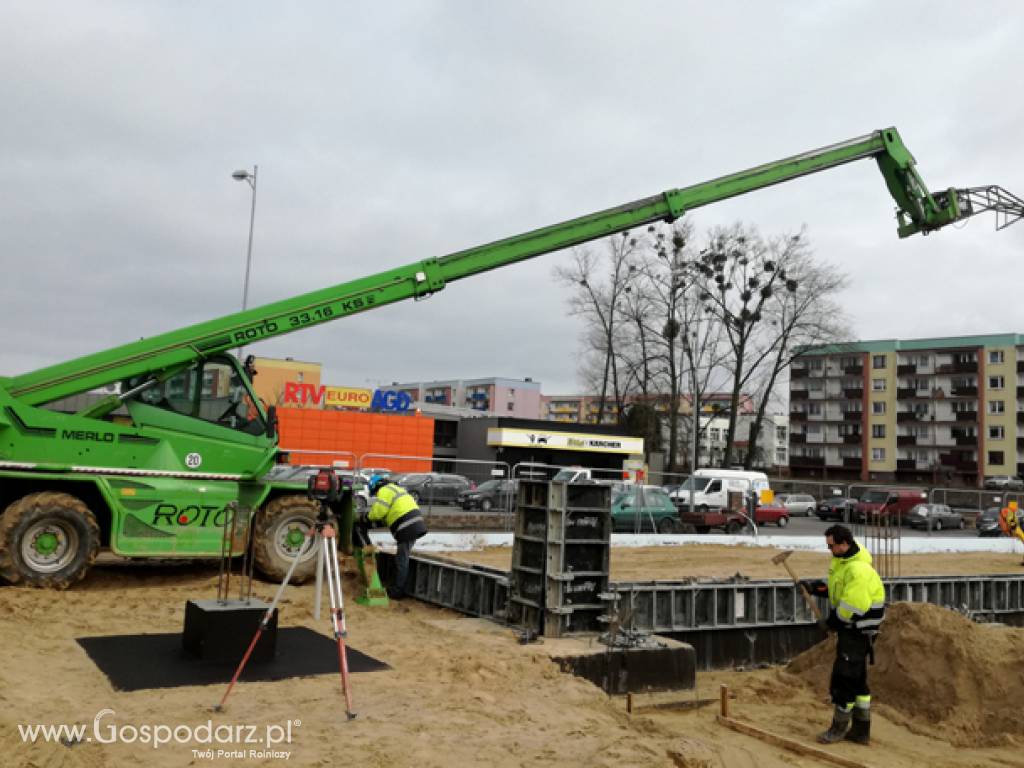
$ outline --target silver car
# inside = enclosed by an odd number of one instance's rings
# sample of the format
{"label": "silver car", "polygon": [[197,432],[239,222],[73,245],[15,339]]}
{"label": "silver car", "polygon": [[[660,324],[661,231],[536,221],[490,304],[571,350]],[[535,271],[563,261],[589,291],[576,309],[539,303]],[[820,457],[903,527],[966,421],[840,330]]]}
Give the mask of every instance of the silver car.
{"label": "silver car", "polygon": [[912,527],[940,531],[944,529],[963,529],[965,525],[964,518],[960,513],[953,510],[947,505],[941,504],[918,504],[909,511],[906,518]]}
{"label": "silver car", "polygon": [[813,496],[807,494],[792,493],[776,495],[774,505],[777,506],[784,506],[787,510],[790,516],[808,516],[814,513],[817,508],[817,503]]}

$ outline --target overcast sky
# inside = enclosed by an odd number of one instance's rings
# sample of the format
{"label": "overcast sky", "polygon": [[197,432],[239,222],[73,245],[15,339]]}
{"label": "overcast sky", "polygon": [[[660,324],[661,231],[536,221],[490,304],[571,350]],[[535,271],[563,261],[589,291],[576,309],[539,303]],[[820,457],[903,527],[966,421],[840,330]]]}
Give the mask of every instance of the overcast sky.
{"label": "overcast sky", "polygon": [[[1024,68],[1024,14],[1018,2],[416,2],[6,2],[0,3],[0,241],[3,374],[15,374],[235,311],[241,306],[250,202],[249,187],[230,178],[232,170],[259,164],[250,307],[494,240],[896,125],[930,188],[999,184],[1024,197],[1024,109],[1018,81]],[[698,229],[742,219],[768,235],[807,229],[819,257],[840,265],[852,278],[841,299],[861,339],[1023,332],[1024,222],[997,234],[991,214],[925,238],[897,239],[891,199],[873,161],[863,161],[695,211]],[[250,347],[257,354],[323,362],[326,384],[357,386],[434,378],[534,377],[547,393],[577,392],[578,323],[566,315],[566,294],[551,273],[569,254],[556,253],[452,284],[429,300],[393,305]]]}

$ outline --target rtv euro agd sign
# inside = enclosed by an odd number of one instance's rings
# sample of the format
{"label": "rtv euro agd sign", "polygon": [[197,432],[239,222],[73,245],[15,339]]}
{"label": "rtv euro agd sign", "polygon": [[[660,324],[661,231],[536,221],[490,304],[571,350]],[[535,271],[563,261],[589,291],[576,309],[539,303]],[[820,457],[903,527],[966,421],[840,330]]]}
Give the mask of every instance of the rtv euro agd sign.
{"label": "rtv euro agd sign", "polygon": [[286,382],[283,394],[283,404],[320,405],[324,407],[345,407],[387,412],[407,412],[412,404],[412,397],[404,391],[383,389],[378,388],[374,390],[353,388],[320,386],[299,382]]}

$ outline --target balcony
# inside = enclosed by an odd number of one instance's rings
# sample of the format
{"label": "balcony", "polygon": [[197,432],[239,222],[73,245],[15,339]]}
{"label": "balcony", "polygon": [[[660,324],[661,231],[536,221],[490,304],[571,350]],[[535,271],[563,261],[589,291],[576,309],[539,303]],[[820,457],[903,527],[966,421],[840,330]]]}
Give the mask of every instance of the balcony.
{"label": "balcony", "polygon": [[801,422],[807,420],[807,413],[803,411],[794,411],[790,413],[790,418],[791,422]]}
{"label": "balcony", "polygon": [[858,457],[844,457],[842,461],[842,467],[849,469],[861,469],[863,465],[863,460]]}
{"label": "balcony", "polygon": [[897,447],[910,446],[917,446],[917,437],[913,435],[897,435]]}
{"label": "balcony", "polygon": [[791,368],[790,375],[791,379],[802,379],[808,377],[808,370],[805,368],[797,368],[793,367],[795,368]]}
{"label": "balcony", "polygon": [[1018,411],[1016,415],[1016,421],[1018,425],[1024,425],[1024,411]]}
{"label": "balcony", "polygon": [[958,422],[977,422],[977,411],[960,411],[955,413],[955,420]]}
{"label": "balcony", "polygon": [[952,366],[953,371],[957,373],[978,373],[978,365],[977,361],[955,361]]}
{"label": "balcony", "polygon": [[1024,360],[1019,360],[1016,364],[1016,369],[1017,373],[1024,373]]}
{"label": "balcony", "polygon": [[807,442],[807,438],[806,434],[800,433],[790,433],[790,444],[804,444]]}
{"label": "balcony", "polygon": [[914,364],[901,364],[897,366],[897,376],[913,375],[917,373],[917,366]]}
{"label": "balcony", "polygon": [[842,415],[844,421],[858,422],[862,421],[862,413],[859,411],[845,411]]}
{"label": "balcony", "polygon": [[855,376],[859,376],[863,375],[864,370],[863,365],[858,365],[854,366],[847,366],[843,368],[844,375]]}
{"label": "balcony", "polygon": [[903,400],[912,399],[916,397],[917,393],[916,389],[912,388],[897,388],[897,400]]}
{"label": "balcony", "polygon": [[818,457],[800,456],[791,454],[790,459],[790,466],[795,467],[824,467],[825,464],[824,457]]}
{"label": "balcony", "polygon": [[859,400],[863,399],[863,388],[858,388],[854,389],[843,389],[843,395],[846,399]]}
{"label": "balcony", "polygon": [[974,386],[967,386],[953,387],[950,394],[955,397],[977,397],[978,393],[978,388],[975,384]]}
{"label": "balcony", "polygon": [[842,435],[842,442],[845,444],[860,444],[862,440],[862,434],[854,434],[852,435]]}
{"label": "balcony", "polygon": [[911,411],[901,411],[897,413],[897,423],[917,422],[921,419],[918,413]]}
{"label": "balcony", "polygon": [[916,461],[913,459],[897,459],[897,471],[917,470]]}
{"label": "balcony", "polygon": [[1018,386],[1016,389],[1016,394],[1018,399],[1024,399],[1024,386]]}
{"label": "balcony", "polygon": [[954,436],[954,441],[956,446],[969,446],[973,447],[976,446],[978,441],[976,436]]}
{"label": "balcony", "polygon": [[792,390],[790,394],[791,399],[796,400],[804,400],[808,399],[809,394],[807,390]]}

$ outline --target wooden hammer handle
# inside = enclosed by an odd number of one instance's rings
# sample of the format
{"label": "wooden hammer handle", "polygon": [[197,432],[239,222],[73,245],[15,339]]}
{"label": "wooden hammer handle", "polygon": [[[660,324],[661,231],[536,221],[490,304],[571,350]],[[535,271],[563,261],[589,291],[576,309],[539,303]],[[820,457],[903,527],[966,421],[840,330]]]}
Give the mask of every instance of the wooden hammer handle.
{"label": "wooden hammer handle", "polygon": [[804,585],[800,583],[800,580],[788,562],[787,560],[782,563],[798,587],[806,603],[818,621],[823,618],[816,602]]}

